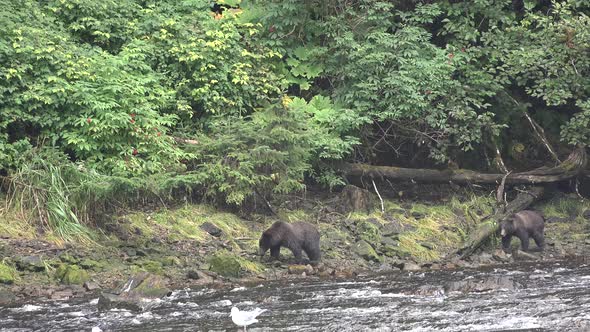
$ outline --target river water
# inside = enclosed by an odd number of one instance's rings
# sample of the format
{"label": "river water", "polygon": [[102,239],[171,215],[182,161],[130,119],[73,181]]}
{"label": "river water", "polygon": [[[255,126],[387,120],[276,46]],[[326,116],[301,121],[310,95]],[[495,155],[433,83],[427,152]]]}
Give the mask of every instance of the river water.
{"label": "river water", "polygon": [[[176,291],[166,300],[151,302],[141,314],[118,310],[98,312],[96,308],[97,299],[33,303],[10,308],[0,308],[0,331],[90,331],[95,326],[107,331],[238,331],[229,316],[232,305],[247,310],[257,307],[268,309],[248,331],[489,331],[590,331],[590,267],[586,264],[571,262],[554,262],[470,270],[415,272],[404,272],[360,277],[347,280],[304,280],[293,282],[270,282],[257,286],[224,290],[205,289]],[[506,277],[515,283],[516,288],[466,292],[453,292],[446,287],[454,282],[485,279],[491,277]]]}

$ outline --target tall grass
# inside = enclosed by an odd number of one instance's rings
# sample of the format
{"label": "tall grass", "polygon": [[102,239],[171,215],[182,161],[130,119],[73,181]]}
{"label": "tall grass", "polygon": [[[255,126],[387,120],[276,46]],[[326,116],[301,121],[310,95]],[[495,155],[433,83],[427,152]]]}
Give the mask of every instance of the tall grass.
{"label": "tall grass", "polygon": [[[34,224],[39,224],[63,241],[70,241],[74,240],[91,241],[91,231],[83,224],[78,215],[79,207],[72,203],[72,188],[71,184],[75,184],[80,179],[71,179],[72,176],[81,176],[81,172],[77,172],[70,168],[75,168],[74,164],[66,163],[60,158],[55,158],[57,154],[42,153],[37,155],[30,155],[28,162],[22,163],[18,169],[12,172],[5,182],[8,186],[8,194],[6,198],[7,209],[12,208],[17,208],[21,210],[23,216],[29,216],[27,222]],[[28,211],[33,213],[24,213]]]}
{"label": "tall grass", "polygon": [[62,241],[92,241],[91,226],[98,226],[96,221],[119,208],[133,205],[134,209],[149,203],[167,204],[177,197],[187,198],[199,186],[200,178],[198,174],[155,174],[150,176],[136,177],[115,176],[100,174],[93,169],[72,162],[62,153],[54,149],[43,148],[35,149],[23,156],[18,168],[4,178],[3,185],[6,190],[5,207],[0,213],[15,209],[19,210],[18,215],[23,217],[31,225],[41,226]]}

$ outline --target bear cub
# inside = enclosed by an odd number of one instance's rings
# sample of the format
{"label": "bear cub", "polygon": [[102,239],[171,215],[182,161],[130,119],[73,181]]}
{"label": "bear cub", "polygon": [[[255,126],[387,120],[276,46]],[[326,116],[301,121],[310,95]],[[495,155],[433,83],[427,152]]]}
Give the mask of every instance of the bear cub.
{"label": "bear cub", "polygon": [[302,264],[302,251],[305,252],[311,262],[316,264],[320,259],[320,235],[317,229],[314,225],[304,222],[287,223],[279,221],[274,223],[271,227],[264,231],[259,241],[259,253],[262,257],[270,248],[270,253],[271,259],[279,259],[280,250],[281,246],[290,249],[294,256],[297,263]]}
{"label": "bear cub", "polygon": [[520,238],[522,250],[527,252],[529,249],[529,238],[532,237],[541,251],[545,248],[544,231],[545,221],[543,216],[537,212],[529,210],[524,210],[517,213],[510,219],[502,222],[501,225],[502,247],[507,253],[510,249],[510,245],[512,237],[513,236]]}

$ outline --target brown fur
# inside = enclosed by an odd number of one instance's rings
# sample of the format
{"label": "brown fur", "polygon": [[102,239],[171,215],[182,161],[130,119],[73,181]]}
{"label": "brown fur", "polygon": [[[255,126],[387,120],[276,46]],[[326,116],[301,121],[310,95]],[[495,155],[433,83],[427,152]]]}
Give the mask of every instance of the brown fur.
{"label": "brown fur", "polygon": [[259,241],[259,252],[262,257],[270,248],[270,254],[272,259],[279,259],[280,252],[280,248],[283,247],[290,249],[298,263],[302,263],[302,250],[306,253],[310,261],[317,262],[320,260],[320,234],[314,225],[304,222],[287,223],[278,221],[274,223],[270,228],[264,231]]}
{"label": "brown fur", "polygon": [[502,244],[504,250],[509,251],[512,236],[515,236],[519,238],[521,242],[522,251],[529,251],[529,238],[532,237],[540,250],[543,250],[545,246],[544,233],[544,227],[545,221],[542,215],[537,212],[529,210],[524,210],[517,213],[509,220],[502,222],[501,226]]}

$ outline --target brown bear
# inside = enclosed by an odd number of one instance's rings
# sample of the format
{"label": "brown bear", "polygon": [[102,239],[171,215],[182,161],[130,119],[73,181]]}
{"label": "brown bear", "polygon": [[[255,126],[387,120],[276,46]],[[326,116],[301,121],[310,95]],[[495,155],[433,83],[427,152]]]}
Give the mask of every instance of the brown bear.
{"label": "brown bear", "polygon": [[515,236],[519,238],[521,242],[522,251],[529,251],[529,238],[532,237],[540,250],[543,250],[545,246],[544,233],[544,227],[545,221],[543,216],[537,212],[529,210],[524,210],[517,213],[511,218],[501,223],[502,246],[505,251],[509,251],[512,237]]}
{"label": "brown bear", "polygon": [[302,250],[306,253],[309,259],[313,263],[317,263],[320,259],[320,234],[314,225],[304,222],[287,223],[279,221],[274,223],[271,227],[264,231],[259,241],[259,253],[262,257],[270,248],[271,259],[279,259],[280,251],[280,247],[285,247],[291,250],[298,264],[302,263]]}

